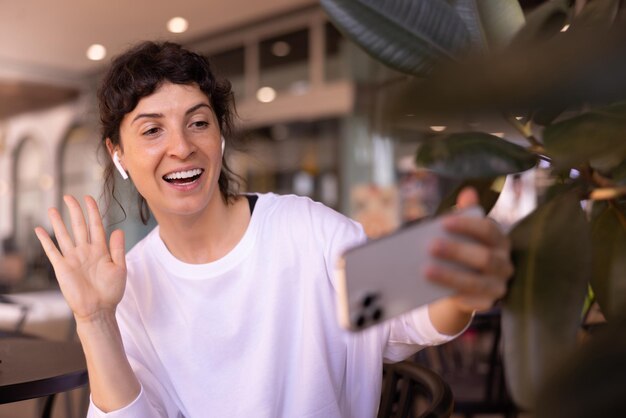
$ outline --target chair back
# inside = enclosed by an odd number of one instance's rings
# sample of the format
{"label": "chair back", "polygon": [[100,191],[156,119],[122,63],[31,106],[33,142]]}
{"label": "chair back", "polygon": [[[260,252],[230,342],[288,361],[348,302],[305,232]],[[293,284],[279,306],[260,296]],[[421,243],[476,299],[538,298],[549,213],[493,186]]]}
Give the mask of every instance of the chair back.
{"label": "chair back", "polygon": [[405,361],[399,363],[385,364],[383,368],[383,384],[378,418],[434,418],[451,417],[453,410],[453,396],[449,385],[437,374],[431,370],[411,361]]}

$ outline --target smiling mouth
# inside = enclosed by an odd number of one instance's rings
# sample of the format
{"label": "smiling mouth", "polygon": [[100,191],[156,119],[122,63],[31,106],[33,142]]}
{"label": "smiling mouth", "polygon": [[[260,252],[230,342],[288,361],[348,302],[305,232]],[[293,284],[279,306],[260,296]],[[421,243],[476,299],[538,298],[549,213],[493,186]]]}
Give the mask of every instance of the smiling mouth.
{"label": "smiling mouth", "polygon": [[198,168],[184,171],[173,172],[163,176],[163,179],[169,183],[179,185],[183,185],[192,183],[201,177],[204,171],[203,169]]}

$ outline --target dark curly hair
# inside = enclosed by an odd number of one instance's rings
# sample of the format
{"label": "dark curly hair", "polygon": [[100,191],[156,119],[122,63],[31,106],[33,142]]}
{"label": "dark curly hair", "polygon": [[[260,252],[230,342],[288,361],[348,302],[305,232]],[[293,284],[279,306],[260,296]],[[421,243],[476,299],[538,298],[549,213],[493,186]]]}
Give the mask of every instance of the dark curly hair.
{"label": "dark curly hair", "polygon": [[[113,59],[111,66],[102,81],[97,94],[99,105],[101,128],[101,146],[106,147],[107,138],[114,145],[121,145],[120,126],[125,115],[131,112],[142,98],[150,95],[165,82],[187,85],[195,84],[205,93],[216,116],[222,136],[229,138],[233,131],[233,119],[235,115],[234,97],[229,80],[219,80],[213,75],[208,59],[175,43],[169,42],[158,43],[149,41],[140,43]],[[237,191],[239,187],[238,178],[229,168],[224,158],[222,158],[222,168],[218,181],[220,193],[226,203],[232,203],[237,195]],[[104,173],[104,186],[105,194],[117,201],[115,194],[114,164],[108,157]],[[150,214],[147,202],[138,192],[140,217],[143,223],[147,224]]]}

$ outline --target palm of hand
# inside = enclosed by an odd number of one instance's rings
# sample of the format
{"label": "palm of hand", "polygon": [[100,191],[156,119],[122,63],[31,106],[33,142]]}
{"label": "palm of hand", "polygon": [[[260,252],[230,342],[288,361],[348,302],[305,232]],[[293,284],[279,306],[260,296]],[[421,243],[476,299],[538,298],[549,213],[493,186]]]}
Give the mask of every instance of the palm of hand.
{"label": "palm of hand", "polygon": [[107,246],[106,235],[96,202],[92,197],[85,197],[89,222],[87,222],[79,203],[72,196],[66,196],[65,200],[70,213],[73,238],[69,233],[58,211],[54,208],[49,210],[49,215],[58,243],[58,248],[45,230],[36,227],[35,232],[52,264],[62,292],[77,320],[88,319],[101,312],[114,312],[117,305],[122,299],[125,287],[126,275],[124,240],[123,232],[119,230],[113,232]]}
{"label": "palm of hand", "polygon": [[101,248],[93,244],[87,244],[70,252],[64,256],[64,261],[54,268],[59,281],[62,292],[71,309],[78,318],[84,318],[89,317],[103,310],[113,310],[121,300],[125,289],[126,268],[113,263],[107,247]]}

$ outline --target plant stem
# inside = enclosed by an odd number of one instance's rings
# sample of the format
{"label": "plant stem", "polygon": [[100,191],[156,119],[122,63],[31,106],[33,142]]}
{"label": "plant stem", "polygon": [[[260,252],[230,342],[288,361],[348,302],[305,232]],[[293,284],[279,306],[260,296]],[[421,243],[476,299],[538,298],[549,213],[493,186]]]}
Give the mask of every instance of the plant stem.
{"label": "plant stem", "polygon": [[529,143],[533,151],[542,154],[546,151],[540,141],[534,136],[530,127],[530,123],[523,124],[513,116],[507,115],[506,114],[505,119],[511,123],[513,127],[519,131],[522,135]]}
{"label": "plant stem", "polygon": [[597,188],[591,191],[590,196],[589,194],[590,199],[595,200],[612,200],[622,196],[626,195],[626,186],[622,187],[615,187]]}

